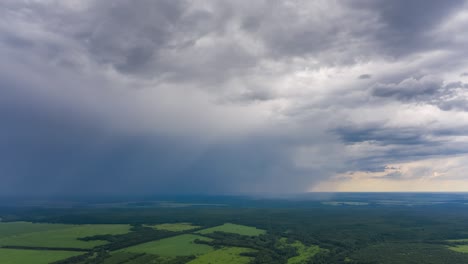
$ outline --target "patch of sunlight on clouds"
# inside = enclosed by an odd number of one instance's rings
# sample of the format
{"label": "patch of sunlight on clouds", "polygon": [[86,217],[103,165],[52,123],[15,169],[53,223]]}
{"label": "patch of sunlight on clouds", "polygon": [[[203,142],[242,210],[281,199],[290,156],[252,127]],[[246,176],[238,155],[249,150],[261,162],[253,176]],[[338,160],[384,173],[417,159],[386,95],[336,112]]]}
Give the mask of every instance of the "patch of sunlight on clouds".
{"label": "patch of sunlight on clouds", "polygon": [[468,183],[464,177],[468,168],[468,155],[443,158],[433,158],[422,160],[403,163],[390,164],[380,171],[354,171],[338,174],[329,180],[324,181],[310,188],[309,191],[314,192],[320,191],[321,192],[461,192],[468,191]]}

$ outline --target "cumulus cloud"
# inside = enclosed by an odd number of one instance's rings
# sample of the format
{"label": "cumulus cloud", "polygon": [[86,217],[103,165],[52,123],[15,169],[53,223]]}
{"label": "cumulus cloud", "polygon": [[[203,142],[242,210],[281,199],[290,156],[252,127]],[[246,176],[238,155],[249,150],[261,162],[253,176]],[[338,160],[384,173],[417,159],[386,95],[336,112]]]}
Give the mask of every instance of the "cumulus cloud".
{"label": "cumulus cloud", "polygon": [[395,189],[404,185],[406,180],[427,177],[426,169],[400,169],[416,163],[430,171],[432,164],[437,164],[437,180],[462,180],[458,163],[450,161],[466,154],[466,129],[468,125],[467,95],[466,70],[466,15],[468,7],[465,1],[336,1],[246,1],[224,2],[207,0],[193,1],[67,0],[27,1],[7,0],[0,3],[0,116],[3,128],[0,132],[0,192],[13,194],[30,193],[52,194],[68,193],[80,186],[77,192],[102,193],[280,193],[312,190],[343,190],[356,188],[344,175],[367,175],[372,178],[391,180]]}

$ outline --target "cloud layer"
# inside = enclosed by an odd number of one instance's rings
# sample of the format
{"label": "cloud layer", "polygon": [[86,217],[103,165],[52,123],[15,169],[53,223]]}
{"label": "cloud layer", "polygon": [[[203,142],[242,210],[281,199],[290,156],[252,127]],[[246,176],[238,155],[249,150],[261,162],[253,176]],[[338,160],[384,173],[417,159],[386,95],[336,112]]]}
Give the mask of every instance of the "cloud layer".
{"label": "cloud layer", "polygon": [[0,194],[65,194],[246,193],[288,193],[308,191],[384,190],[411,191],[436,191],[439,186],[445,186],[443,190],[468,190],[468,178],[464,174],[468,153],[468,63],[465,59],[468,55],[468,3],[464,1],[365,1],[268,1],[160,0],[156,1],[98,0],[7,0],[0,3],[0,177]]}

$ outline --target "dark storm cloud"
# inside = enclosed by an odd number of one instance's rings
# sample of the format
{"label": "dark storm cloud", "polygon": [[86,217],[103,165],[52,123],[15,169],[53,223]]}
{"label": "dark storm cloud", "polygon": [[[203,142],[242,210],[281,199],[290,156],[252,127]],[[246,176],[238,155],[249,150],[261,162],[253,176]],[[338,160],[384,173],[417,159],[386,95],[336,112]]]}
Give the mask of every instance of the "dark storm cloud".
{"label": "dark storm cloud", "polygon": [[438,90],[442,85],[442,81],[428,77],[424,77],[419,79],[413,78],[409,78],[402,81],[398,83],[384,84],[379,83],[374,86],[372,90],[372,95],[380,97],[394,97],[401,100],[409,100],[413,99],[430,97],[431,96],[438,91]]}
{"label": "dark storm cloud", "polygon": [[413,156],[426,156],[440,154],[450,155],[464,153],[468,153],[462,146],[454,144],[448,144],[441,138],[433,137],[438,135],[453,136],[464,136],[468,135],[468,132],[459,132],[461,133],[442,131],[429,131],[422,133],[419,128],[400,128],[402,129],[377,127],[370,128],[358,130],[349,128],[350,129],[341,128],[337,132],[347,144],[353,144],[365,142],[371,142],[381,146],[391,146],[397,148],[389,148],[388,153],[383,152],[380,154],[386,154],[387,158],[395,158],[398,160],[408,156],[408,152]]}
{"label": "dark storm cloud", "polygon": [[[113,3],[109,1],[100,1],[94,6],[92,12],[88,15],[93,23],[86,25],[78,35],[80,40],[86,43],[86,46],[95,59],[102,63],[108,63],[114,66],[120,71],[132,73],[143,71],[154,61],[158,61],[159,51],[171,45],[170,43],[173,31],[181,17],[184,10],[182,1],[140,1],[136,2],[120,1]],[[91,25],[99,25],[95,28]]]}
{"label": "dark storm cloud", "polygon": [[407,1],[403,0],[391,1],[380,0],[378,1],[359,0],[355,1],[351,1],[350,5],[358,6],[359,8],[370,9],[379,14],[379,21],[382,25],[382,29],[375,33],[375,39],[382,48],[382,51],[394,56],[404,56],[415,52],[419,52],[433,48],[441,48],[444,40],[431,37],[429,34],[439,23],[463,7],[466,1],[462,0],[447,1],[443,2],[436,0],[413,0]]}
{"label": "dark storm cloud", "polygon": [[371,91],[373,96],[385,98],[392,98],[403,101],[410,102],[431,104],[436,106],[445,111],[456,110],[466,111],[467,109],[468,102],[463,94],[468,87],[468,85],[460,81],[452,82],[444,84],[441,80],[428,76],[424,76],[421,78],[416,78],[412,77],[404,80],[398,83],[386,83],[388,84],[379,83],[373,86]]}
{"label": "dark storm cloud", "polygon": [[372,75],[370,74],[361,74],[363,75],[359,75],[358,78],[359,79],[371,79]]}
{"label": "dark storm cloud", "polygon": [[[408,162],[434,156],[465,155],[467,98],[466,69],[465,21],[456,14],[465,10],[465,1],[378,1],[358,0],[342,2],[330,1],[151,1],[109,0],[27,1],[7,0],[0,3],[0,120],[0,193],[171,193],[244,192],[271,193],[304,191],[338,173],[349,171],[381,171],[391,162]],[[398,179],[403,177],[400,172],[392,171],[385,177]]]}
{"label": "dark storm cloud", "polygon": [[[3,123],[0,139],[2,147],[0,166],[3,186],[9,186],[9,190],[3,189],[2,194],[31,193],[44,195],[73,193],[82,194],[112,194],[127,193],[131,194],[170,193],[206,193],[208,184],[210,193],[237,192],[293,192],[305,182],[297,181],[293,184],[286,184],[288,180],[282,175],[301,172],[292,165],[283,151],[282,143],[274,143],[275,138],[268,138],[266,134],[258,138],[232,144],[220,144],[206,149],[196,143],[172,136],[153,134],[149,137],[145,135],[123,135],[104,129],[91,117],[84,118],[70,113],[59,113],[60,109],[52,109],[45,113],[42,104],[32,101],[20,104],[18,99],[14,105],[3,104],[0,116]],[[261,188],[256,189],[259,181],[265,181]]]}
{"label": "dark storm cloud", "polygon": [[[376,172],[384,171],[389,168],[387,164],[396,163],[408,162],[427,159],[436,156],[466,155],[468,152],[466,148],[468,144],[462,143],[450,142],[457,137],[464,137],[468,135],[466,127],[462,127],[446,129],[436,128],[428,128],[422,129],[418,126],[396,127],[390,127],[380,123],[376,123],[363,126],[354,125],[342,126],[331,132],[339,136],[344,143],[349,145],[370,144],[374,146],[379,146],[378,151],[373,151],[370,156],[362,157],[354,157],[348,161],[350,167],[357,166],[361,171]],[[399,171],[396,175],[391,172],[384,177],[396,177],[397,178],[401,176]],[[379,178],[384,176],[379,175]]]}
{"label": "dark storm cloud", "polygon": [[93,5],[90,13],[80,13],[79,16],[87,16],[89,22],[73,34],[78,36],[78,41],[82,41],[92,58],[103,64],[108,64],[125,74],[137,74],[141,78],[161,78],[173,82],[219,82],[224,80],[234,71],[240,71],[255,63],[253,56],[244,47],[229,39],[229,33],[226,28],[230,22],[230,11],[223,8],[213,11],[194,8],[189,6],[189,1],[140,1],[136,3],[129,1],[100,1]]}
{"label": "dark storm cloud", "polygon": [[360,128],[356,127],[343,127],[337,128],[334,132],[338,134],[346,143],[356,143],[366,141],[370,141],[374,142],[378,144],[387,145],[415,145],[424,144],[428,141],[424,139],[424,135],[418,133],[420,128],[406,128],[397,130],[395,129],[386,129],[376,125],[374,126],[369,126]]}

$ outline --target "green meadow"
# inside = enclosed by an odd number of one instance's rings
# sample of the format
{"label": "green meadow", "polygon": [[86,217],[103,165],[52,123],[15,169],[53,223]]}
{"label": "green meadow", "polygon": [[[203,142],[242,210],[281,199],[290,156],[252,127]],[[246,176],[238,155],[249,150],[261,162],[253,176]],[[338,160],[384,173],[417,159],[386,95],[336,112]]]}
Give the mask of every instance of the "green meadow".
{"label": "green meadow", "polygon": [[453,246],[447,247],[451,250],[457,252],[464,253],[468,253],[468,245],[456,245],[458,246]]}
{"label": "green meadow", "polygon": [[8,222],[6,223],[0,223],[0,239],[6,237],[19,235],[27,233],[54,230],[63,229],[71,226],[62,224],[45,224],[41,223],[19,222]]}
{"label": "green meadow", "polygon": [[153,254],[161,256],[180,256],[199,255],[207,253],[213,251],[213,248],[210,246],[202,244],[196,244],[195,241],[197,239],[201,240],[210,241],[210,239],[198,235],[188,234],[180,235],[159,240],[136,245],[122,249],[118,252],[143,253]]}
{"label": "green meadow", "polygon": [[205,254],[198,257],[194,260],[187,263],[190,264],[204,264],[213,263],[234,264],[246,264],[250,262],[252,258],[251,257],[241,256],[242,253],[254,252],[255,250],[245,248],[233,247],[228,247],[220,249]]}
{"label": "green meadow", "polygon": [[[142,253],[114,252],[108,257],[103,260],[101,260],[100,264],[173,264],[186,263],[193,258],[185,256],[171,257],[163,257],[155,255]],[[91,261],[92,262],[80,262],[77,264],[91,264],[96,263]],[[72,264],[76,264],[78,263],[74,263]]]}
{"label": "green meadow", "polygon": [[292,257],[288,259],[287,263],[290,264],[301,264],[306,263],[322,250],[319,246],[315,245],[307,246],[302,243],[303,242],[297,241],[297,240],[291,243],[290,242],[289,243],[287,238],[283,237],[284,238],[279,239],[279,243],[277,245],[278,248],[284,248],[288,246],[293,246],[296,250],[297,256]]}
{"label": "green meadow", "polygon": [[288,264],[301,264],[306,263],[318,253],[321,251],[320,247],[315,245],[309,246],[304,245],[304,244],[299,241],[296,241],[290,245],[296,248],[298,255],[294,257],[288,259]]}
{"label": "green meadow", "polygon": [[[130,225],[65,225],[45,224],[21,223],[0,223],[0,246],[13,246],[36,247],[74,248],[78,248],[87,249],[108,243],[105,241],[84,241],[77,239],[89,236],[110,234],[111,235],[123,234],[128,233],[130,229]],[[8,227],[12,227],[12,230],[8,230]]]}
{"label": "green meadow", "polygon": [[468,253],[468,239],[453,239],[449,240],[445,240],[448,242],[453,243],[453,245],[448,246],[448,250],[449,249],[456,252],[463,253]]}
{"label": "green meadow", "polygon": [[46,264],[67,258],[83,254],[82,252],[59,251],[41,250],[28,250],[6,249],[0,248],[0,263],[3,264]]}
{"label": "green meadow", "polygon": [[195,233],[205,234],[209,234],[215,232],[235,233],[236,234],[248,236],[258,236],[266,233],[264,230],[258,229],[254,227],[247,226],[234,224],[230,223],[227,223],[222,225],[214,227],[201,230]]}
{"label": "green meadow", "polygon": [[[59,250],[51,250],[27,249],[29,247],[50,248],[63,249],[68,248],[91,249],[108,243],[107,241],[95,240],[85,241],[78,239],[98,235],[115,235],[126,234],[130,232],[130,225],[95,224],[89,225],[45,224],[38,224],[26,222],[13,222],[9,223],[0,223],[0,246],[12,246],[27,247],[23,249],[1,249],[0,264],[35,263],[49,263],[86,253],[84,252],[71,252]],[[183,234],[143,243],[113,251],[103,260],[105,264],[144,263],[170,263],[174,262],[196,264],[218,263],[235,264],[248,264],[253,258],[241,254],[256,251],[248,248],[224,246],[217,248],[204,244],[198,244],[194,240],[212,241],[212,239],[202,235],[218,231],[249,236],[257,236],[265,233],[265,231],[252,227],[228,223],[226,224],[206,229],[190,234]],[[189,232],[200,227],[187,222],[167,223],[150,226],[156,230],[178,232]],[[88,257],[90,261],[94,261],[92,257]],[[194,255],[197,259],[191,259]]]}

